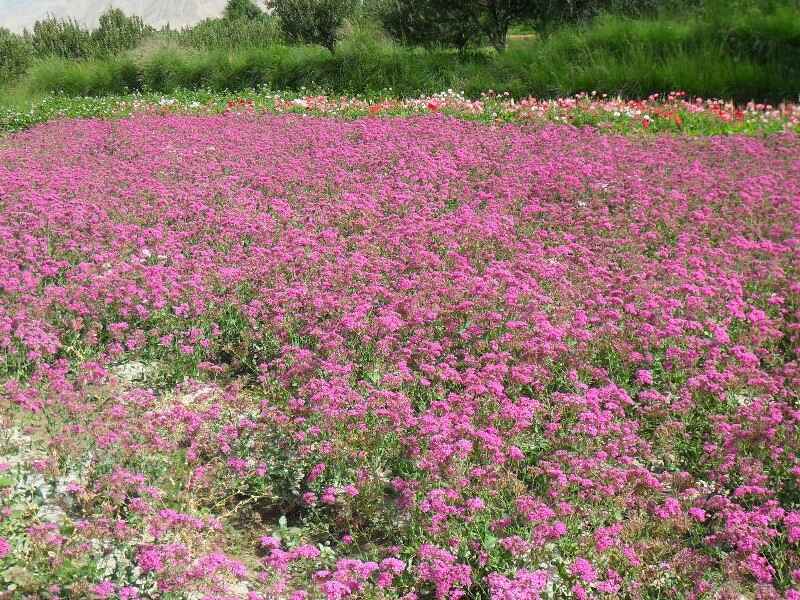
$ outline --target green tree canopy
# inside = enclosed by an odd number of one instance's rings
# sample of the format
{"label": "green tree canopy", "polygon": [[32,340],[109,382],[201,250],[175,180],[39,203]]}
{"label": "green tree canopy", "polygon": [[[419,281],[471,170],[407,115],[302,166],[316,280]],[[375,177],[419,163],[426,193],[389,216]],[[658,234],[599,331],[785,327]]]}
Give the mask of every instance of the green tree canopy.
{"label": "green tree canopy", "polygon": [[261,18],[264,14],[262,10],[251,0],[228,0],[224,10],[224,18],[229,19],[244,19],[253,20]]}
{"label": "green tree canopy", "polygon": [[353,15],[356,8],[357,0],[266,0],[266,7],[279,17],[283,32],[290,41],[321,45],[334,53],[339,31],[347,18]]}

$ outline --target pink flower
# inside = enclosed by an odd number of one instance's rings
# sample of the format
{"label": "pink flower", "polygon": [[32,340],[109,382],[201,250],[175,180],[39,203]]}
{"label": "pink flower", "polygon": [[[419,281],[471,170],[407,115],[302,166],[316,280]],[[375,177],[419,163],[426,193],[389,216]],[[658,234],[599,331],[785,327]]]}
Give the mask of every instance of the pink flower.
{"label": "pink flower", "polygon": [[311,469],[307,477],[307,481],[310,483],[314,481],[325,471],[326,467],[325,463],[319,463]]}
{"label": "pink flower", "polygon": [[665,500],[664,504],[655,509],[655,515],[664,520],[666,520],[678,516],[681,512],[681,507],[680,503],[677,499],[670,497]]}
{"label": "pink flower", "polygon": [[571,573],[587,583],[591,583],[597,580],[598,576],[596,571],[591,562],[581,557],[575,559],[570,568]]}
{"label": "pink flower", "polygon": [[0,536],[0,560],[8,556],[11,552],[11,547],[8,541]]}
{"label": "pink flower", "polygon": [[589,600],[589,595],[585,588],[580,584],[576,583],[572,586],[571,590],[575,597],[579,600]]}
{"label": "pink flower", "polygon": [[112,597],[115,593],[116,586],[112,582],[108,581],[103,581],[105,582],[99,583],[92,587],[92,594],[97,598],[101,600],[105,600]]}
{"label": "pink flower", "polygon": [[750,573],[755,577],[757,581],[764,583],[768,583],[772,581],[775,571],[771,564],[763,556],[756,554],[750,554],[745,560],[745,564]]}
{"label": "pink flower", "polygon": [[643,369],[637,370],[636,379],[637,383],[644,385],[652,385],[654,381],[652,371]]}
{"label": "pink flower", "polygon": [[516,446],[509,446],[508,453],[510,458],[515,461],[520,461],[524,460],[525,456],[523,452]]}
{"label": "pink flower", "polygon": [[699,522],[704,522],[706,518],[706,512],[702,509],[697,507],[693,507],[688,510],[688,514],[694,519]]}
{"label": "pink flower", "polygon": [[468,509],[472,512],[479,512],[485,508],[485,502],[481,498],[475,497],[467,500],[466,505]]}
{"label": "pink flower", "polygon": [[541,593],[547,585],[550,575],[545,571],[531,571],[519,569],[511,579],[498,573],[488,574],[487,579],[492,600],[538,600]]}
{"label": "pink flower", "polygon": [[120,600],[138,600],[139,596],[137,589],[132,587],[127,586],[119,589],[118,593]]}
{"label": "pink flower", "polygon": [[137,557],[137,563],[143,572],[158,572],[164,567],[160,551],[153,548],[140,551]]}
{"label": "pink flower", "polygon": [[282,543],[279,538],[272,536],[264,536],[259,539],[261,547],[269,550],[281,548]]}

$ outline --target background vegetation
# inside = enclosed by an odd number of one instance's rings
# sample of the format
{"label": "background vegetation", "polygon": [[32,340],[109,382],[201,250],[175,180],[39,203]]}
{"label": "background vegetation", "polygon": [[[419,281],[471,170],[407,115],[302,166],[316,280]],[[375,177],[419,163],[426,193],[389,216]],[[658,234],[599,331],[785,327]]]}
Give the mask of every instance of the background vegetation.
{"label": "background vegetation", "polygon": [[688,4],[680,0],[532,0],[472,0],[457,4],[433,0],[421,3],[408,0],[324,0],[270,0],[267,12],[249,0],[231,0],[223,16],[180,30],[157,30],[116,9],[107,11],[93,31],[73,21],[50,18],[36,23],[33,30],[18,36],[0,28],[0,83],[8,94],[33,96],[57,92],[78,96],[128,93],[133,91],[170,92],[179,88],[235,90],[268,85],[276,89],[322,88],[332,93],[352,94],[391,90],[394,95],[409,96],[457,88],[474,97],[487,90],[537,97],[562,96],[589,90],[632,97],[679,89],[692,95],[763,101],[796,100],[800,91],[800,5],[797,0],[706,1]]}

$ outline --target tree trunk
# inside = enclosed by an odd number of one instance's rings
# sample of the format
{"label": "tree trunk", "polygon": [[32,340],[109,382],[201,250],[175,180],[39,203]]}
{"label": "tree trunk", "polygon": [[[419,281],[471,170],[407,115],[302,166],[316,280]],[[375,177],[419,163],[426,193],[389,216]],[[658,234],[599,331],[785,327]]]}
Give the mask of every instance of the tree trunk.
{"label": "tree trunk", "polygon": [[504,53],[507,47],[507,37],[509,26],[509,22],[496,22],[490,33],[490,41],[498,53]]}
{"label": "tree trunk", "polygon": [[505,52],[507,45],[507,34],[512,20],[510,12],[505,8],[501,7],[496,0],[489,0],[484,5],[485,10],[488,12],[489,22],[488,32],[489,40],[498,53]]}

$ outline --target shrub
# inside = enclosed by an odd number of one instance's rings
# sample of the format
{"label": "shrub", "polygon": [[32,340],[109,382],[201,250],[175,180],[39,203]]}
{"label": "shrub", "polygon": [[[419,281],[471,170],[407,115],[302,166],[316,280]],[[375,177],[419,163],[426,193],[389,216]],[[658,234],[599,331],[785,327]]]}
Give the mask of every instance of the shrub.
{"label": "shrub", "polygon": [[21,36],[15,34],[4,28],[0,28],[0,82],[5,82],[13,79],[25,72],[31,64],[33,59],[33,51],[31,45]]}
{"label": "shrub", "polygon": [[100,16],[98,28],[92,32],[92,37],[96,51],[101,54],[112,55],[121,51],[131,49],[137,46],[152,29],[144,23],[139,16],[127,16],[122,10],[115,8],[110,8]]}
{"label": "shrub", "polygon": [[339,31],[347,18],[353,14],[356,8],[356,0],[267,0],[267,7],[272,10],[280,19],[282,29],[289,41],[321,45],[334,54]]}
{"label": "shrub", "polygon": [[81,26],[77,21],[70,19],[60,19],[50,16],[35,23],[31,40],[35,54],[39,57],[49,57],[53,56],[70,59],[81,59],[91,57],[95,52],[95,43],[89,30]]}

